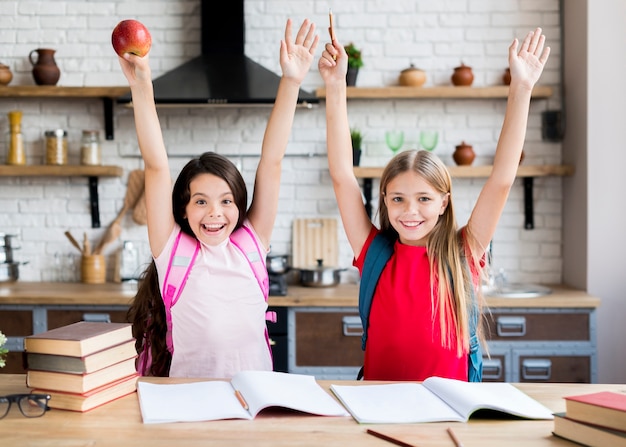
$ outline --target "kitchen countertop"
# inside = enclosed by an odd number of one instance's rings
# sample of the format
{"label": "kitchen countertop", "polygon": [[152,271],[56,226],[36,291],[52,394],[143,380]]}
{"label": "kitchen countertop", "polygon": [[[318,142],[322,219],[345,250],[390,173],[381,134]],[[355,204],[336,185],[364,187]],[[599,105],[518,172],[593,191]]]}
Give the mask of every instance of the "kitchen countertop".
{"label": "kitchen countertop", "polygon": [[[0,284],[0,305],[87,305],[110,306],[128,305],[135,296],[137,285],[130,283],[109,283],[97,285],[78,283],[18,282]],[[288,285],[288,296],[269,296],[269,306],[296,307],[358,307],[358,286],[354,284],[341,284],[335,287],[319,288]],[[506,298],[486,297],[487,306],[491,308],[593,308],[600,306],[600,300],[584,291],[563,285],[547,285],[553,290],[550,295],[533,298]]]}

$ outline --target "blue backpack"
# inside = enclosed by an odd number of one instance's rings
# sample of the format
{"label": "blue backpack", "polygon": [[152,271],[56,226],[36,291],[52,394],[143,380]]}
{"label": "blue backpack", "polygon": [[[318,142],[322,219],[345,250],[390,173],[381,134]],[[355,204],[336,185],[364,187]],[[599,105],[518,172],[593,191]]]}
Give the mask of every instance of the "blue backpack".
{"label": "blue backpack", "polygon": [[[362,349],[365,350],[369,323],[369,316],[374,293],[383,269],[392,255],[394,250],[395,238],[385,233],[379,233],[373,240],[366,254],[362,271],[359,292],[359,312],[363,327],[362,344]],[[468,381],[473,382],[482,382],[482,352],[476,331],[479,315],[475,294],[472,288],[472,299],[474,304],[470,317],[470,351],[468,355]],[[362,367],[357,379],[362,378],[363,370]]]}

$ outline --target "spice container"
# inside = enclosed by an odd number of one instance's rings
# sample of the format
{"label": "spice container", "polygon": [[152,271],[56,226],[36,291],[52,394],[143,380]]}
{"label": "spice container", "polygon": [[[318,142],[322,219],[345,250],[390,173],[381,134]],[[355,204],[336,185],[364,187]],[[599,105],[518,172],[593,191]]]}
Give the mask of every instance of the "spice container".
{"label": "spice container", "polygon": [[9,165],[25,165],[26,161],[22,134],[21,129],[22,112],[18,110],[13,110],[8,113],[8,117],[10,126],[10,131],[7,138],[8,153],[6,163]]}
{"label": "spice container", "polygon": [[99,132],[96,130],[83,130],[81,141],[81,165],[101,165],[101,152]]}
{"label": "spice container", "polygon": [[57,129],[55,130],[50,130],[45,132],[45,150],[46,164],[51,165],[62,165],[67,164],[67,151],[68,147],[67,136],[67,132],[62,129]]}

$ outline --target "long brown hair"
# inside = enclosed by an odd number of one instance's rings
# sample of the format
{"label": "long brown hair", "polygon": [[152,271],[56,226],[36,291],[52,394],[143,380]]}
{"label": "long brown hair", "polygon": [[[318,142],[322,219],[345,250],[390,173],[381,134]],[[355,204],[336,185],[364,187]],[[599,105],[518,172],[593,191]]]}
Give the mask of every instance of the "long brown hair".
{"label": "long brown hair", "polygon": [[[441,194],[449,194],[448,205],[430,234],[426,245],[431,273],[431,299],[438,316],[444,347],[449,347],[454,344],[447,322],[451,321],[454,326],[454,337],[459,355],[465,350],[469,350],[469,320],[476,316],[476,305],[479,316],[482,308],[482,295],[479,287],[473,286],[471,271],[482,273],[480,261],[468,247],[472,246],[463,240],[469,241],[472,236],[464,227],[465,238],[461,237],[455,216],[452,197],[452,182],[449,172],[439,157],[427,151],[414,151],[403,151],[392,159],[383,171],[380,182],[379,219],[381,231],[399,235],[390,223],[387,207],[384,198],[389,182],[401,173],[412,171],[421,177]],[[483,340],[481,318],[478,318],[477,331],[480,340]],[[435,283],[437,290],[435,294]]]}

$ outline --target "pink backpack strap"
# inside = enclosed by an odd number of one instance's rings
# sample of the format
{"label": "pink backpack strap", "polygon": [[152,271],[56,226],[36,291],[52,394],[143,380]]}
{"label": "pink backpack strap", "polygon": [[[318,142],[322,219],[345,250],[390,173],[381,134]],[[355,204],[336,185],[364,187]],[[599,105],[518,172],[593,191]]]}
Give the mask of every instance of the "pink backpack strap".
{"label": "pink backpack strap", "polygon": [[188,235],[182,231],[180,231],[174,243],[171,253],[165,277],[163,288],[161,292],[166,312],[167,333],[166,340],[168,349],[173,355],[174,349],[172,335],[172,325],[171,308],[178,300],[187,280],[190,271],[194,263],[200,248],[200,242],[195,238]]}

